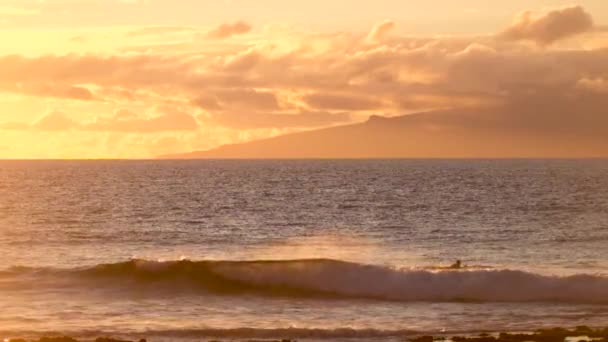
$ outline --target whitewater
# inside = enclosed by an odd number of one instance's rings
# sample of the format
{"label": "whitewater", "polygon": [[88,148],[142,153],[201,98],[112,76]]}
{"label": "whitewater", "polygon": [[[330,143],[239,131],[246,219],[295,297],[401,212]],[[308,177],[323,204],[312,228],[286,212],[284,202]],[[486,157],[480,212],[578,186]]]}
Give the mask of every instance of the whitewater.
{"label": "whitewater", "polygon": [[133,260],[121,263],[97,265],[93,267],[66,270],[14,267],[0,274],[0,279],[11,279],[7,287],[35,286],[41,282],[47,290],[51,288],[80,287],[84,290],[93,287],[121,290],[131,290],[138,287],[156,288],[161,292],[183,293],[188,294],[254,295],[266,297],[375,300],[413,302],[550,302],[608,304],[608,277],[597,275],[548,276],[522,271],[466,268],[460,269],[401,269],[328,259],[304,259],[300,260],[215,261],[164,261]]}
{"label": "whitewater", "polygon": [[[233,340],[291,338],[307,341],[375,340],[396,341],[419,334],[454,334],[493,331],[526,331],[544,327],[606,326],[608,319],[608,160],[438,160],[310,161],[0,161],[0,338],[35,337],[51,333],[86,338],[110,335],[163,341],[212,339]],[[463,268],[450,269],[454,260],[463,260]]]}

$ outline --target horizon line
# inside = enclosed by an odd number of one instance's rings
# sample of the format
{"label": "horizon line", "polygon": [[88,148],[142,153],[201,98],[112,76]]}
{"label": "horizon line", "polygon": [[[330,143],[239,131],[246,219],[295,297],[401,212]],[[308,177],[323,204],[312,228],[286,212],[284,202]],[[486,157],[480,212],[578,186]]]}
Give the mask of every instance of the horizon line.
{"label": "horizon line", "polygon": [[563,157],[472,157],[393,157],[389,158],[383,157],[372,157],[352,158],[346,157],[342,158],[306,157],[280,158],[0,158],[0,162],[25,161],[316,161],[341,161],[368,161],[395,160],[393,161],[404,160],[430,160],[466,160],[477,161],[506,160],[608,160],[608,155],[606,156],[572,157],[565,156]]}

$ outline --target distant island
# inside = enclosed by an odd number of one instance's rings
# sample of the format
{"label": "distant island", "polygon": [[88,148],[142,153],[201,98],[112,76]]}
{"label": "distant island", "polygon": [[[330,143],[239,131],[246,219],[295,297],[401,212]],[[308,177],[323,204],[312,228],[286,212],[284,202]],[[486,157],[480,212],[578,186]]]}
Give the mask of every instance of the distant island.
{"label": "distant island", "polygon": [[567,107],[538,115],[534,108],[503,107],[481,109],[433,111],[394,117],[371,116],[367,122],[289,134],[240,144],[226,145],[211,150],[159,156],[163,159],[245,159],[370,158],[583,158],[608,157],[608,116],[593,112],[586,114],[569,112]]}

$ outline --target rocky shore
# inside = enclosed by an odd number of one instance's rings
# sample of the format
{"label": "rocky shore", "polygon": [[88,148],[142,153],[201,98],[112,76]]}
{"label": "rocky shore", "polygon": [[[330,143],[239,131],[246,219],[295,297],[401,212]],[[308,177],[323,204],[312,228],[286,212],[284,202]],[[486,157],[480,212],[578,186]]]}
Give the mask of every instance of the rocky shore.
{"label": "rocky shore", "polygon": [[[608,342],[608,327],[601,329],[595,329],[585,326],[579,326],[574,329],[557,328],[549,329],[540,329],[531,333],[483,333],[478,335],[458,336],[430,336],[432,335],[419,336],[402,340],[412,342],[591,342]],[[60,336],[58,337],[42,337],[37,340],[15,339],[5,339],[4,342],[90,342],[90,340],[78,340],[72,337],[66,336]],[[146,338],[136,341],[119,339],[108,337],[99,337],[92,342],[147,342]],[[247,342],[295,342],[295,339],[241,339],[238,341]],[[222,340],[212,339],[207,342],[228,342]]]}
{"label": "rocky shore", "polygon": [[503,332],[496,334],[483,333],[477,336],[455,336],[451,337],[441,336],[422,336],[410,339],[410,342],[431,342],[440,341],[463,342],[564,342],[568,340],[575,342],[585,341],[608,342],[608,328],[599,329],[595,329],[585,326],[579,326],[574,329],[570,330],[562,328],[544,329],[540,329],[532,333],[509,333]]}

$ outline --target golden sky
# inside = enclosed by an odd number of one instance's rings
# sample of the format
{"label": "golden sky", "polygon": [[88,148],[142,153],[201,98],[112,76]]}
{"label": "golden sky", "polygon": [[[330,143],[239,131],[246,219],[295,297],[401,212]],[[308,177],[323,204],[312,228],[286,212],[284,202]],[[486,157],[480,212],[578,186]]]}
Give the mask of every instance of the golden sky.
{"label": "golden sky", "polygon": [[[608,93],[608,0],[571,1],[403,0],[170,0],[0,0],[0,158],[149,158],[157,155],[212,148],[224,144],[245,141],[289,132],[363,121],[373,114],[392,116],[437,108],[474,107],[516,102],[533,97],[535,102],[551,102],[564,97],[580,99],[591,112],[598,111]],[[562,121],[543,112],[537,117],[554,126]]]}

